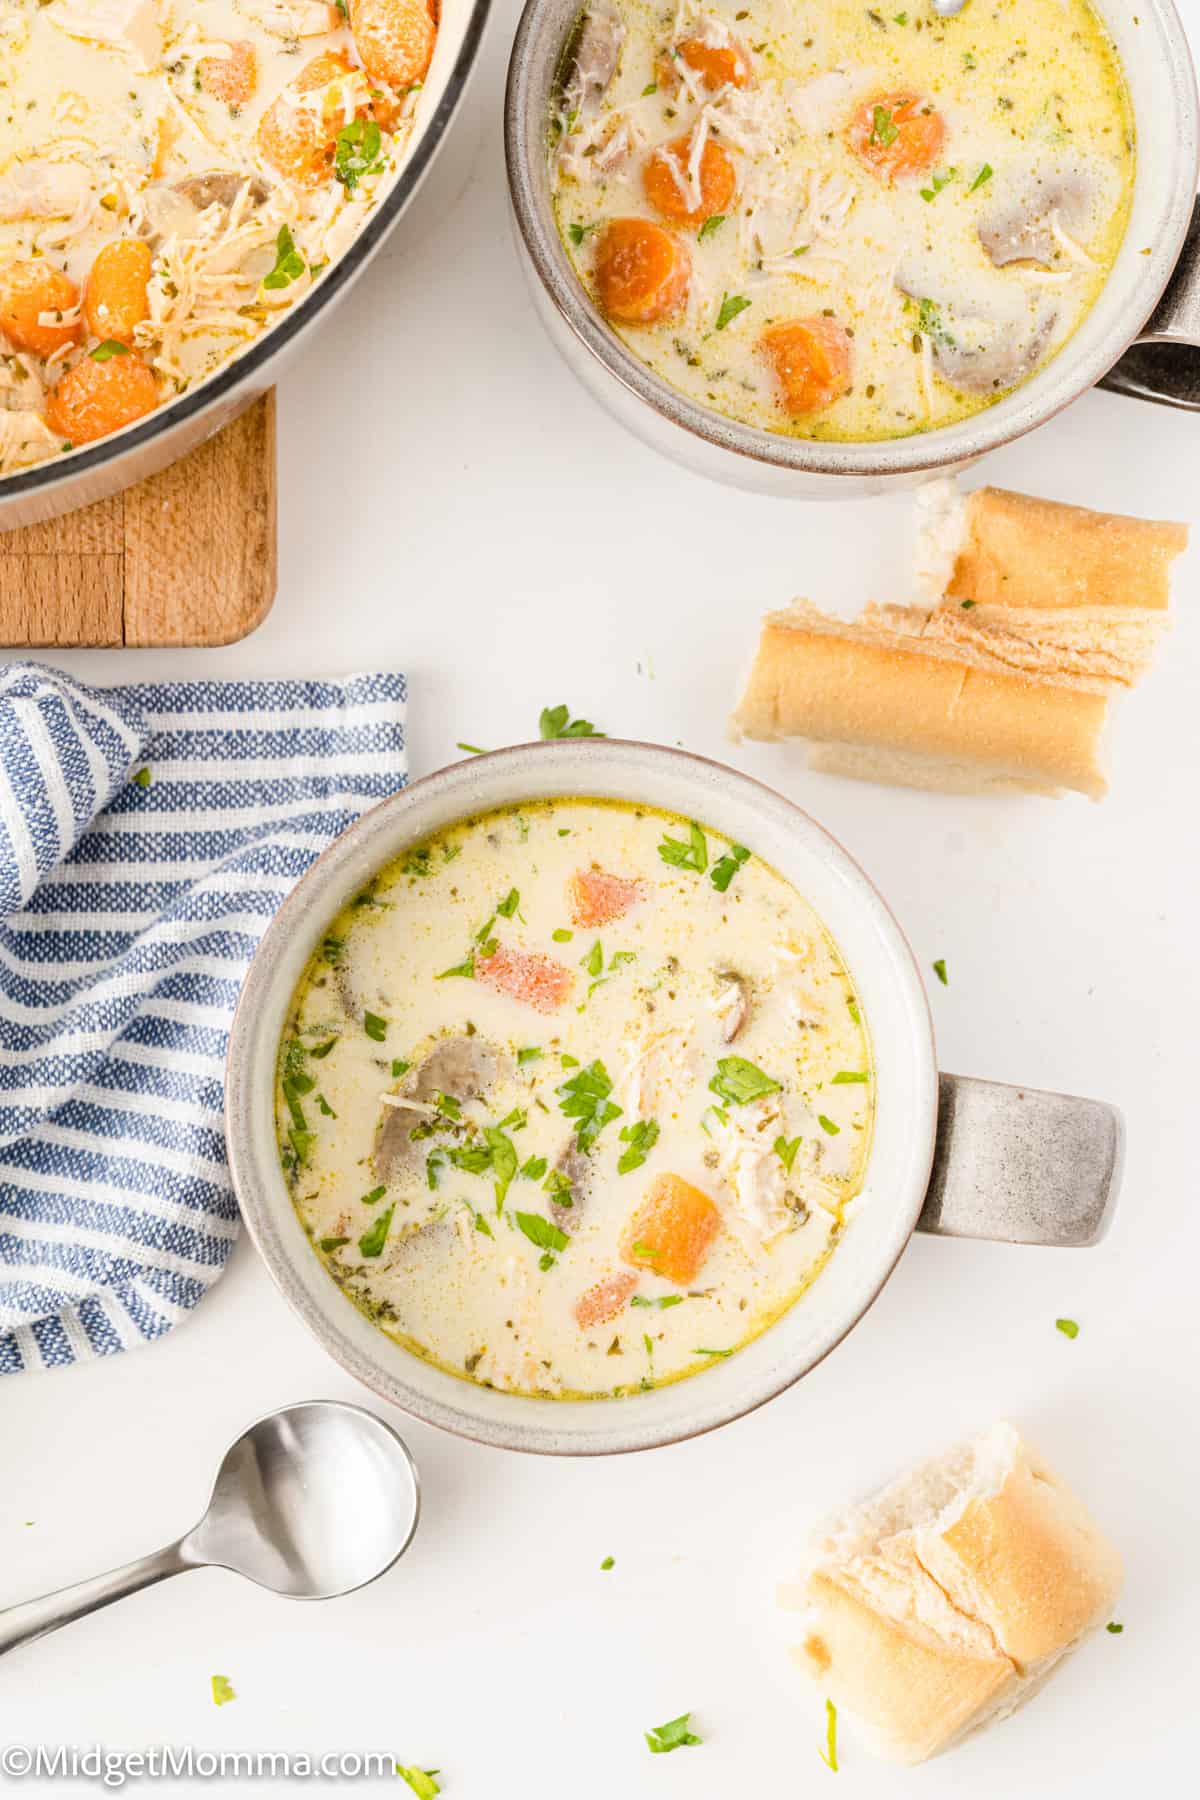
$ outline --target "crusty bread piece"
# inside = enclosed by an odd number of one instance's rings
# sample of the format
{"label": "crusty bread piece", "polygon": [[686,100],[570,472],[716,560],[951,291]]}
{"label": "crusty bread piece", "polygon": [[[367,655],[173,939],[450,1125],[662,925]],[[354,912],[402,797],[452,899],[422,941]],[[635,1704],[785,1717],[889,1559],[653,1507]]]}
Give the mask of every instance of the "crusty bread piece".
{"label": "crusty bread piece", "polygon": [[809,1542],[802,1588],[809,1628],[797,1658],[829,1697],[862,1720],[877,1750],[893,1761],[918,1762],[945,1749],[973,1729],[1007,1714],[1035,1692],[1058,1662],[1110,1617],[1122,1580],[1120,1558],[1077,1499],[1008,1424],[919,1467],[860,1506],[828,1522]]}
{"label": "crusty bread piece", "polygon": [[1163,613],[1141,608],[1083,607],[1042,611],[1013,607],[972,606],[969,610],[956,603],[929,609],[891,605],[868,605],[857,622],[890,631],[964,646],[1011,670],[1104,693],[1118,687],[1131,688],[1147,671],[1167,622]]}
{"label": "crusty bread piece", "polygon": [[972,599],[977,605],[1042,610],[1079,607],[1115,607],[1162,611],[1167,609],[1170,565],[1188,544],[1186,525],[1102,513],[985,486],[967,497],[961,543],[945,595],[952,600]]}
{"label": "crusty bread piece", "polygon": [[1014,672],[975,649],[825,617],[803,602],[766,619],[752,671],[732,724],[736,734],[766,740],[795,736],[872,755],[871,765],[848,771],[909,784],[964,790],[965,773],[973,770],[976,790],[1003,785],[1048,792],[1071,787],[1098,799],[1106,789],[1099,755],[1107,704],[1103,695]]}

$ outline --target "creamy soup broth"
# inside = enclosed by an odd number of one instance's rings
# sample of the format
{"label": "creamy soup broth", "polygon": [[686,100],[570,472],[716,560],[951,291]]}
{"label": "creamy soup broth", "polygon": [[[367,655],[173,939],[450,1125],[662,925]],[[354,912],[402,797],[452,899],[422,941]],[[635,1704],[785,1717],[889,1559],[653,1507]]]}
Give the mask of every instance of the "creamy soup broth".
{"label": "creamy soup broth", "polygon": [[959,16],[940,20],[926,1],[868,9],[852,0],[758,0],[715,6],[680,0],[677,7],[596,0],[569,50],[549,137],[559,229],[581,278],[637,357],[695,401],[767,430],[842,441],[891,438],[946,425],[976,412],[1025,379],[1065,343],[1094,302],[1118,252],[1128,216],[1134,168],[1133,116],[1122,72],[1107,30],[1085,0],[969,0]]}
{"label": "creamy soup broth", "polygon": [[300,983],[280,1052],[276,1110],[283,1163],[299,1217],[331,1275],[370,1318],[405,1346],[458,1376],[524,1394],[599,1397],[627,1394],[706,1369],[752,1338],[802,1295],[830,1254],[864,1177],[873,1113],[868,1039],[851,979],[813,908],[767,864],[705,827],[617,803],[565,799],[487,814],[454,827],[392,864],[333,922]]}

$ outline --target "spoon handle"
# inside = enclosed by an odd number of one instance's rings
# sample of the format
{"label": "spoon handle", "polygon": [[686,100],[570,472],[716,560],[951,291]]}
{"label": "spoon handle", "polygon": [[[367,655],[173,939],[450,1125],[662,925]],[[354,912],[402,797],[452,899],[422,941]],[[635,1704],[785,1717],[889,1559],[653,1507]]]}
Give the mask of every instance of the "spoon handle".
{"label": "spoon handle", "polygon": [[38,1598],[0,1610],[0,1654],[19,1647],[145,1587],[199,1565],[184,1553],[181,1543],[176,1543],[116,1569]]}

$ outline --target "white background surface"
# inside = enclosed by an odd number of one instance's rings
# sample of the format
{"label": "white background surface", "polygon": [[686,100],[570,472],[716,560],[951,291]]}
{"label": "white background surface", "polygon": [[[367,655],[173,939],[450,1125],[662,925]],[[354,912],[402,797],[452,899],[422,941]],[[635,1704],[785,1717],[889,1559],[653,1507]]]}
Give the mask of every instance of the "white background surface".
{"label": "white background surface", "polygon": [[[502,73],[516,5],[499,0],[479,74],[448,151],[470,181],[446,218],[423,201],[280,391],[281,579],[275,611],[250,641],[222,652],[63,654],[62,664],[98,680],[404,668],[410,677],[412,774],[452,761],[457,738],[492,747],[534,735],[540,707],[563,699],[609,733],[658,739],[730,760],[794,796],[846,843],[888,895],[925,968],[945,956],[951,986],[930,981],[943,1067],[1115,1099],[1128,1118],[1128,1171],[1114,1230],[1099,1250],[1055,1253],[917,1238],[879,1302],[843,1347],[792,1392],[716,1436],[632,1459],[555,1464],[484,1450],[399,1420],[425,1477],[425,1521],[407,1558],[382,1582],[346,1600],[305,1608],[213,1571],[166,1584],[11,1657],[0,1681],[0,1742],[382,1751],[442,1770],[448,1800],[602,1800],[823,1792],[821,1699],[787,1664],[788,1622],[773,1597],[814,1517],[958,1435],[1011,1415],[1079,1487],[1127,1555],[1122,1636],[1102,1635],[1020,1716],[946,1759],[910,1773],[871,1762],[844,1721],[838,1794],[961,1798],[1194,1793],[1197,1445],[1195,1056],[1200,578],[1194,553],[1179,567],[1174,638],[1151,680],[1118,710],[1112,793],[1106,802],[947,799],[810,776],[789,748],[728,748],[723,726],[762,611],[800,593],[845,611],[905,592],[908,501],[788,505],[707,485],[658,459],[598,413],[551,351],[531,315],[508,231],[499,126]],[[0,1600],[17,1599],[121,1562],[191,1525],[223,1446],[256,1414],[300,1397],[366,1398],[308,1341],[245,1241],[193,1320],[155,1348],[0,1388]],[[988,465],[978,478],[1103,508],[1195,519],[1200,420],[1098,393]],[[641,1731],[690,1708],[704,1747],[651,1759]],[[229,1675],[239,1698],[217,1712],[208,1687],[213,1671]],[[1060,1314],[1080,1320],[1074,1343],[1054,1330]],[[1185,0],[1195,42],[1200,4]]]}

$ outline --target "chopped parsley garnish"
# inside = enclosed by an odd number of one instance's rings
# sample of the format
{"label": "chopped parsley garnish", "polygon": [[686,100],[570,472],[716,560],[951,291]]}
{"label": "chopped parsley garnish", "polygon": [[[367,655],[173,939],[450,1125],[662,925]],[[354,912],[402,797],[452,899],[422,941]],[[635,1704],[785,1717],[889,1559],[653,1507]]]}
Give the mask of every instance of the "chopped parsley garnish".
{"label": "chopped parsley garnish", "polygon": [[543,1190],[551,1195],[553,1204],[562,1207],[571,1208],[573,1204],[571,1184],[568,1178],[562,1170],[554,1169],[547,1176],[543,1184]]}
{"label": "chopped parsley garnish", "polygon": [[344,945],[343,940],[328,935],[323,941],[321,947],[321,954],[324,961],[331,966],[337,966],[340,962]]}
{"label": "chopped parsley garnish", "polygon": [[225,1704],[235,1699],[236,1695],[229,1678],[221,1674],[214,1674],[211,1678],[211,1687],[213,1702],[218,1706]]}
{"label": "chopped parsley garnish", "polygon": [[703,1740],[689,1729],[690,1712],[644,1733],[651,1754],[667,1753],[682,1747],[699,1745]]}
{"label": "chopped parsley garnish", "polygon": [[615,1564],[615,1559],[611,1556],[606,1556],[601,1562],[600,1567],[602,1571],[607,1571],[612,1569]]}
{"label": "chopped parsley garnish", "polygon": [[461,1120],[461,1104],[458,1099],[437,1089],[434,1095],[434,1106],[439,1114],[456,1122]]}
{"label": "chopped parsley garnish", "polygon": [[519,905],[519,892],[515,887],[510,889],[505,897],[497,906],[496,910],[498,915],[510,919],[514,916]]}
{"label": "chopped parsley garnish", "polygon": [[948,977],[945,959],[936,959],[932,965],[933,969],[938,979],[943,986],[948,986]]}
{"label": "chopped parsley garnish", "polygon": [[694,1348],[692,1354],[705,1356],[720,1359],[729,1358],[733,1353],[732,1349],[724,1349]]}
{"label": "chopped parsley garnish", "polygon": [[552,940],[558,943],[566,943],[573,939],[574,933],[570,929],[564,928],[557,928],[552,933]]}
{"label": "chopped parsley garnish", "polygon": [[622,1142],[630,1146],[620,1157],[617,1165],[619,1174],[626,1174],[641,1166],[659,1137],[659,1125],[655,1119],[637,1121],[623,1128],[619,1135]]}
{"label": "chopped parsley garnish", "polygon": [[[530,1242],[547,1253],[560,1252],[569,1244],[569,1236],[541,1214],[517,1211],[513,1216],[518,1227]],[[542,1267],[550,1267],[550,1263],[543,1262]]]}
{"label": "chopped parsley garnish", "polygon": [[381,1255],[386,1241],[395,1209],[395,1203],[379,1215],[366,1233],[359,1238],[359,1251],[364,1258],[376,1258]]}
{"label": "chopped parsley garnish", "polygon": [[604,960],[601,941],[597,940],[580,964],[590,976],[597,977],[603,973]]}
{"label": "chopped parsley garnish", "polygon": [[462,741],[457,741],[455,747],[460,750],[471,755],[480,755],[488,753],[484,748]]}
{"label": "chopped parsley garnish", "polygon": [[641,92],[641,97],[649,97],[657,92],[657,82],[651,81]]}
{"label": "chopped parsley garnish", "polygon": [[393,1059],[391,1063],[391,1072],[392,1078],[397,1079],[403,1076],[410,1069],[411,1065],[409,1061],[402,1059]]}
{"label": "chopped parsley garnish", "polygon": [[289,285],[305,272],[306,265],[303,256],[297,251],[289,226],[285,223],[280,227],[276,240],[276,261],[274,267],[263,279],[262,286],[270,290],[281,289]]}
{"label": "chopped parsley garnish", "polygon": [[837,1734],[837,1711],[833,1702],[827,1698],[826,1703],[826,1739],[825,1748],[817,1752],[831,1772],[838,1773]]}
{"label": "chopped parsley garnish", "polygon": [[330,1254],[350,1241],[347,1236],[331,1236],[318,1240],[319,1248],[324,1254]]}
{"label": "chopped parsley garnish", "polygon": [[327,1117],[336,1118],[337,1114],[329,1104],[323,1094],[319,1093],[316,1096],[316,1101],[318,1108],[322,1115]]}
{"label": "chopped parsley garnish", "polygon": [[727,891],[735,874],[749,859],[750,853],[746,847],[734,844],[714,865],[710,872],[709,878],[714,888],[723,893]]}
{"label": "chopped parsley garnish", "polygon": [[899,135],[899,129],[894,122],[892,112],[881,105],[875,105],[873,111],[873,125],[870,141],[886,148],[893,144]]}
{"label": "chopped parsley garnish", "polygon": [[364,1029],[368,1037],[375,1041],[382,1042],[386,1037],[388,1021],[370,1011],[365,1011],[364,1016]]}
{"label": "chopped parsley garnish", "polygon": [[130,354],[129,346],[115,339],[109,339],[100,343],[90,351],[90,357],[97,362],[105,362],[116,356]]}
{"label": "chopped parsley garnish", "polygon": [[643,1308],[656,1308],[662,1310],[668,1309],[682,1303],[684,1296],[677,1294],[668,1294],[663,1296],[651,1298],[639,1295],[634,1295],[629,1303],[633,1306]]}
{"label": "chopped parsley garnish", "polygon": [[442,1790],[436,1778],[439,1770],[425,1770],[414,1766],[395,1764],[395,1773],[404,1780],[419,1800],[435,1800]]}
{"label": "chopped parsley garnish", "polygon": [[668,866],[691,869],[698,873],[704,873],[708,866],[708,851],[705,835],[697,823],[689,822],[689,837],[687,841],[665,835],[657,848],[660,857]]}
{"label": "chopped parsley garnish", "polygon": [[518,1169],[518,1157],[510,1138],[499,1128],[486,1127],[483,1134],[491,1153],[491,1165],[494,1182],[497,1214],[502,1210],[509,1186]]}
{"label": "chopped parsley garnish", "polygon": [[1068,1338],[1073,1340],[1078,1336],[1080,1328],[1077,1321],[1068,1318],[1060,1318],[1055,1321],[1057,1330]]}
{"label": "chopped parsley garnish", "polygon": [[364,1205],[373,1205],[383,1198],[386,1192],[386,1185],[380,1185],[362,1195],[361,1200]]}
{"label": "chopped parsley garnish", "polygon": [[573,244],[577,247],[581,246],[586,236],[598,229],[598,221],[586,225],[573,221],[568,227],[568,234]]}
{"label": "chopped parsley garnish", "polygon": [[976,68],[977,64],[975,56],[969,51],[963,53],[962,59],[964,68],[970,70]]}
{"label": "chopped parsley garnish", "polygon": [[822,1129],[829,1135],[839,1135],[841,1128],[826,1115],[822,1113],[818,1113],[818,1122]]}
{"label": "chopped parsley garnish", "polygon": [[641,1240],[637,1240],[632,1247],[632,1255],[647,1261],[653,1262],[658,1260],[660,1256],[660,1251]]}
{"label": "chopped parsley garnish", "polygon": [[908,19],[908,13],[903,11],[893,16],[893,22],[901,26],[907,25]]}
{"label": "chopped parsley garnish", "polygon": [[869,1074],[865,1071],[846,1071],[842,1070],[834,1074],[831,1079],[831,1085],[866,1084],[869,1080]]}
{"label": "chopped parsley garnish", "polygon": [[433,979],[440,980],[455,978],[475,979],[475,964],[474,953],[472,949],[463,962],[437,974]]}
{"label": "chopped parsley garnish", "polygon": [[322,1044],[309,1049],[308,1054],[315,1059],[323,1059],[328,1056],[338,1041],[338,1037],[334,1035]]}
{"label": "chopped parsley garnish", "polygon": [[134,784],[144,789],[151,785],[152,775],[149,766],[143,766],[136,771],[132,778]]}
{"label": "chopped parsley garnish", "polygon": [[779,1091],[782,1085],[748,1060],[737,1056],[719,1059],[716,1072],[708,1086],[719,1098],[731,1104],[745,1104]]}
{"label": "chopped parsley garnish", "polygon": [[564,703],[554,707],[543,708],[539,718],[539,732],[542,739],[549,740],[566,737],[603,736],[590,721],[581,718],[571,719],[568,707]]}
{"label": "chopped parsley garnish", "polygon": [[545,1157],[536,1156],[528,1158],[521,1167],[519,1172],[522,1178],[534,1181],[540,1181],[546,1173],[547,1167],[547,1161]]}
{"label": "chopped parsley garnish", "polygon": [[952,167],[943,174],[936,171],[932,174],[929,187],[920,189],[921,198],[927,202],[932,202],[943,189],[955,180],[957,173],[957,169]]}
{"label": "chopped parsley garnish", "polygon": [[519,1049],[517,1053],[517,1062],[519,1066],[541,1059],[544,1053],[540,1047],[528,1046]]}
{"label": "chopped parsley garnish", "polygon": [[790,1173],[802,1141],[800,1135],[789,1141],[781,1135],[774,1142],[773,1151],[783,1165],[785,1172]]}
{"label": "chopped parsley garnish", "polygon": [[337,133],[335,148],[335,175],[350,194],[362,178],[382,172],[384,165],[380,127],[374,120],[354,119]]}
{"label": "chopped parsley garnish", "polygon": [[986,183],[992,176],[994,172],[992,166],[985,162],[979,170],[968,189],[968,193],[974,193]]}
{"label": "chopped parsley garnish", "polygon": [[715,330],[722,331],[741,313],[750,307],[752,302],[743,296],[724,293],[715,324]]}
{"label": "chopped parsley garnish", "polygon": [[702,241],[716,232],[724,222],[726,215],[717,213],[709,216],[700,227],[697,241]]}
{"label": "chopped parsley garnish", "polygon": [[1106,1631],[1111,1634],[1121,1634],[1124,1629],[1123,1624],[1118,1622],[1109,1622],[1106,1626]]}
{"label": "chopped parsley garnish", "polygon": [[857,1004],[855,1000],[852,996],[847,996],[847,1007],[852,1019],[855,1024],[861,1025],[861,1015]]}
{"label": "chopped parsley garnish", "polygon": [[605,1125],[621,1115],[622,1109],[610,1100],[612,1084],[602,1062],[596,1060],[558,1088],[560,1109],[567,1118],[576,1120],[576,1141],[581,1152],[589,1151]]}

